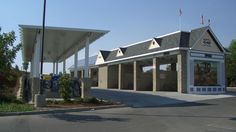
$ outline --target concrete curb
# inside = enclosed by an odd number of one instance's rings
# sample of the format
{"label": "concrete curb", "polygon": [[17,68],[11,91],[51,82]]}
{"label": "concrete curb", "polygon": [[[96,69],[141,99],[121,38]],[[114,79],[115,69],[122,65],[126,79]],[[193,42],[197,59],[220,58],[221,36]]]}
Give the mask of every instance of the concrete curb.
{"label": "concrete curb", "polygon": [[126,105],[122,104],[118,105],[114,105],[100,106],[88,107],[72,108],[60,108],[56,109],[42,110],[36,111],[20,112],[0,112],[0,116],[11,116],[26,115],[32,115],[47,114],[63,113],[70,112],[78,112],[83,111],[96,110],[107,109],[114,108],[118,108],[127,107]]}

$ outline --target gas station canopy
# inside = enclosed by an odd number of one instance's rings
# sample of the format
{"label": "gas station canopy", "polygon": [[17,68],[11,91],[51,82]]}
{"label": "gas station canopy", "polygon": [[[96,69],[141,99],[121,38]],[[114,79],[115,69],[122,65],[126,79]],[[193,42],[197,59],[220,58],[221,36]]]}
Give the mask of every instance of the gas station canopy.
{"label": "gas station canopy", "polygon": [[[61,62],[67,58],[73,55],[75,52],[80,50],[84,48],[86,44],[85,39],[88,35],[89,37],[89,45],[110,31],[104,30],[85,29],[77,28],[53,27],[47,27],[46,25],[45,30],[44,51],[44,57],[43,55],[44,62]],[[42,26],[24,25],[19,25],[21,33],[21,40],[23,48],[23,60],[27,62],[31,61],[34,50],[34,47],[36,40],[38,32],[39,34],[42,30]]]}

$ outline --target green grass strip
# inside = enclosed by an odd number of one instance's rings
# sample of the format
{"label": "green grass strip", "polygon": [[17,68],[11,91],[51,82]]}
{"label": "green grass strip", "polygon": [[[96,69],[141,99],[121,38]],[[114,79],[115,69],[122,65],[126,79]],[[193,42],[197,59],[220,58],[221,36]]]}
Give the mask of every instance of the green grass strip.
{"label": "green grass strip", "polygon": [[33,105],[28,104],[24,104],[10,103],[0,103],[0,112],[20,112],[29,111],[33,111],[34,109]]}

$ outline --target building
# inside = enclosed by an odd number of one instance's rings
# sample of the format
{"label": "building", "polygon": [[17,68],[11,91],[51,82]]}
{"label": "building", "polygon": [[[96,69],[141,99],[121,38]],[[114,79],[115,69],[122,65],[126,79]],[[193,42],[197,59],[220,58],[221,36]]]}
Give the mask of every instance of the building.
{"label": "building", "polygon": [[[91,86],[96,87],[98,86],[98,68],[95,64],[97,57],[97,55],[94,56],[90,57],[89,58],[89,76],[91,80],[92,84],[91,82]],[[81,59],[83,60],[78,60],[77,65],[77,70],[76,68],[77,74],[79,79],[83,78],[85,67],[84,68],[85,64],[85,59]],[[67,69],[69,70],[72,77],[74,77],[75,67],[75,65],[73,65]]]}
{"label": "building", "polygon": [[217,38],[209,26],[206,26],[186,32],[187,31],[179,31],[139,42],[123,47],[108,51],[101,50],[97,56],[96,65],[98,68],[98,87],[102,88],[117,89],[125,89],[137,91],[176,91],[182,93],[208,94],[215,93],[225,93],[225,57],[226,51]]}

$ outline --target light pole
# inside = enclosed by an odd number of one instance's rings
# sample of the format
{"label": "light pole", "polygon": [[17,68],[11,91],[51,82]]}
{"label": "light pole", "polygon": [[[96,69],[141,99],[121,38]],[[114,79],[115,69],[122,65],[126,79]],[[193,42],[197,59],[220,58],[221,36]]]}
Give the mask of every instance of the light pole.
{"label": "light pole", "polygon": [[35,102],[34,106],[37,107],[42,107],[46,105],[46,101],[44,96],[42,92],[43,88],[42,82],[41,82],[43,79],[43,57],[44,41],[44,36],[45,24],[45,20],[46,4],[46,0],[44,0],[43,16],[43,20],[42,31],[41,43],[42,41],[41,46],[41,68],[40,66],[41,70],[40,73],[41,77],[41,81],[39,78],[40,87],[39,85],[39,93],[35,95]]}
{"label": "light pole", "polygon": [[[43,50],[44,52],[44,42],[45,28],[45,22],[46,8],[46,0],[44,0],[43,14],[43,18],[42,31],[42,38],[41,43],[42,41],[41,45],[42,43],[41,48],[41,70],[40,75],[41,73],[41,78],[43,81],[43,65],[44,57],[43,59],[44,54]],[[43,86],[41,83],[40,87],[39,94],[42,94]]]}

